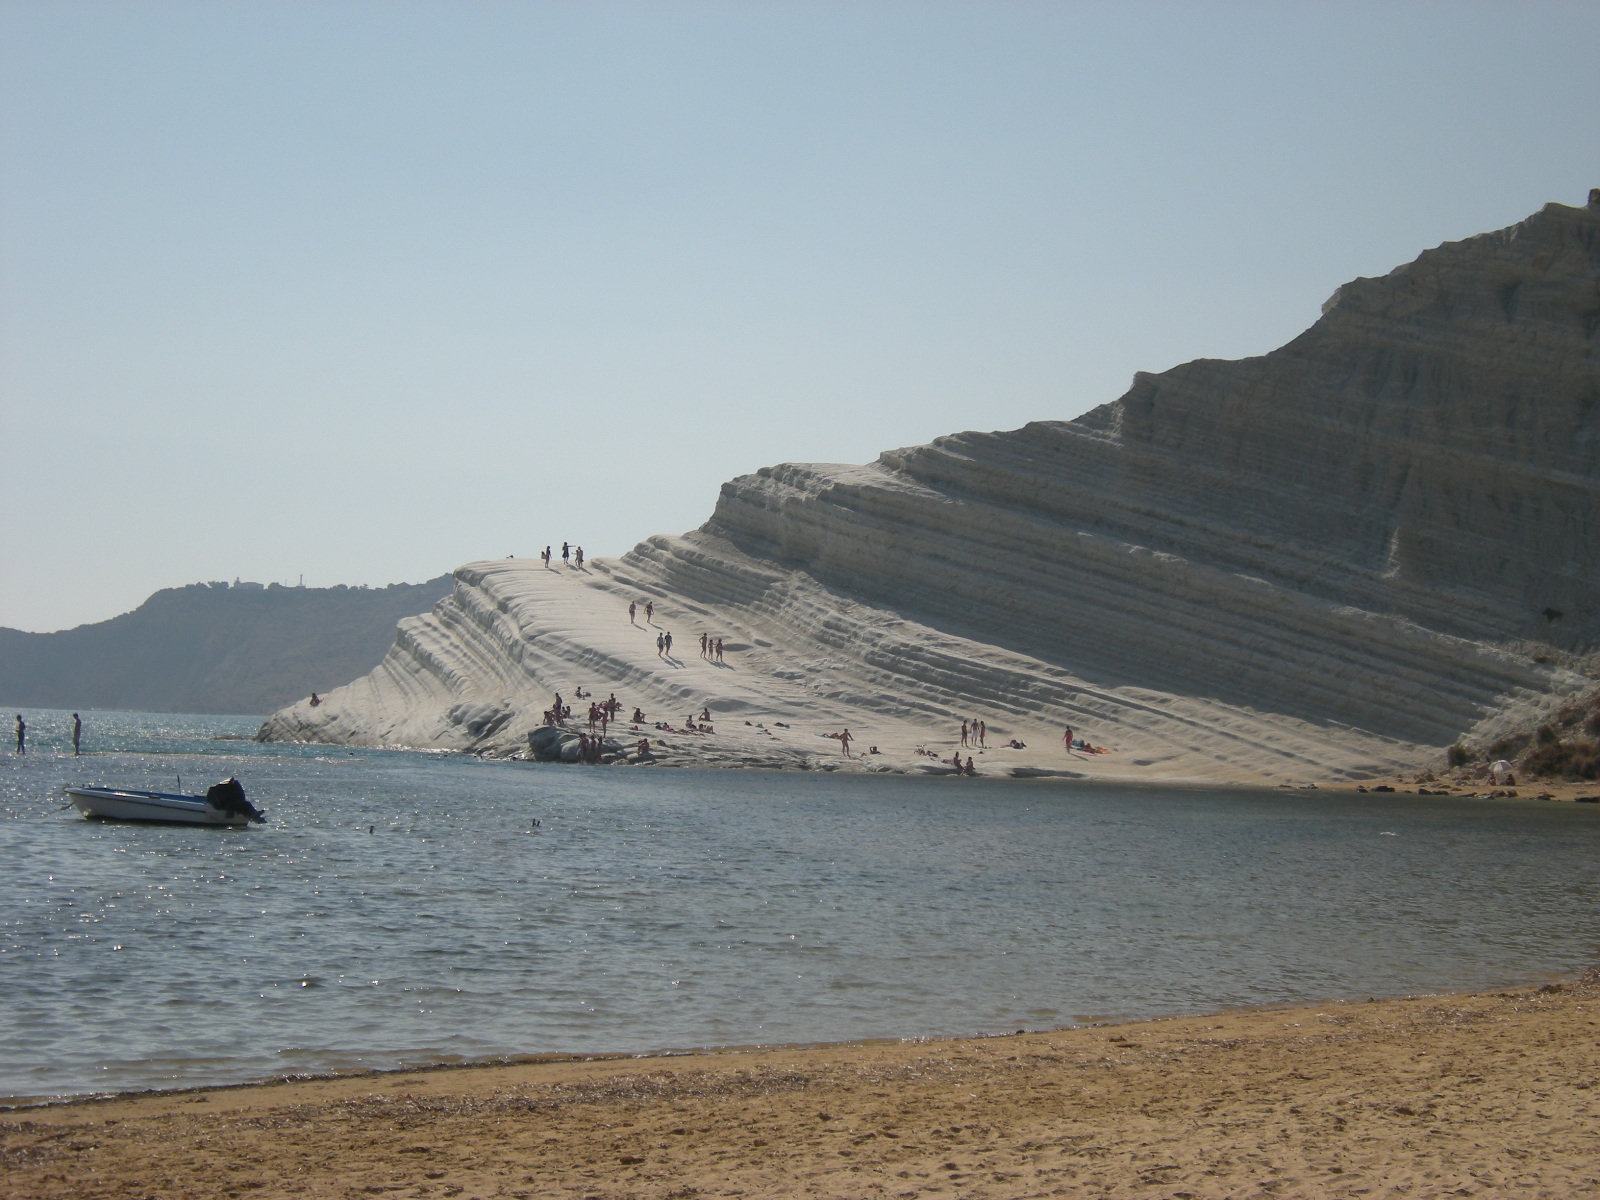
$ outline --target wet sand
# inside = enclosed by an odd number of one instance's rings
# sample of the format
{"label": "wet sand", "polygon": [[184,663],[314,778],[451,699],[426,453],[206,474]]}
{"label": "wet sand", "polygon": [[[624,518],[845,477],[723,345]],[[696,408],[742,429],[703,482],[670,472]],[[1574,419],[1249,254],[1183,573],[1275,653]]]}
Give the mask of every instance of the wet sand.
{"label": "wet sand", "polygon": [[1508,992],[1319,1005],[1000,1037],[453,1068],[61,1104],[0,1113],[0,1191],[13,1198],[410,1197],[902,1197],[1394,1197],[1600,1195],[1600,971],[1578,981]]}

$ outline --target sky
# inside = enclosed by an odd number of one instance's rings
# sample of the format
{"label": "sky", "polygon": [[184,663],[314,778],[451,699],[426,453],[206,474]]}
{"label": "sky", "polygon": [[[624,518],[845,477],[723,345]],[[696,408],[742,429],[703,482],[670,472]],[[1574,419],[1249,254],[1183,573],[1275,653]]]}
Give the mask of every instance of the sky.
{"label": "sky", "polygon": [[43,632],[112,617],[162,587],[216,579],[385,585],[570,540],[596,558],[705,521],[725,480],[782,461],[858,462],[947,433],[1074,417],[1123,393],[1135,371],[1268,352],[1308,326],[1338,284],[1389,270],[1430,246],[1514,223],[1551,200],[1581,206],[1600,173],[1600,4],[1026,2],[583,3],[0,0],[0,625]]}

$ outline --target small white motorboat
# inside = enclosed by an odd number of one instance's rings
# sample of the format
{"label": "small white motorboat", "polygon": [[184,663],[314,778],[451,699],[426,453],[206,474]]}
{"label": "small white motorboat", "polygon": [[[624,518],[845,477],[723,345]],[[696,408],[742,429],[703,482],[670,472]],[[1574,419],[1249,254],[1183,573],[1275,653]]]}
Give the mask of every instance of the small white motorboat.
{"label": "small white motorboat", "polygon": [[96,786],[67,785],[63,789],[72,804],[88,819],[159,822],[238,827],[253,823],[264,823],[264,815],[247,801],[238,780],[231,778],[209,788],[205,796],[197,796]]}

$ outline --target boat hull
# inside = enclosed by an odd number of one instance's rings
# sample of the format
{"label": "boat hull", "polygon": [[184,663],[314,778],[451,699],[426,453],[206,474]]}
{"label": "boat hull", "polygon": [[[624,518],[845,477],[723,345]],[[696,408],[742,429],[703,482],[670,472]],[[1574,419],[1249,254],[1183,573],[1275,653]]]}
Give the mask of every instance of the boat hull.
{"label": "boat hull", "polygon": [[63,789],[71,802],[86,819],[172,823],[215,826],[242,827],[251,823],[247,815],[222,811],[209,804],[203,797],[108,788],[70,786]]}

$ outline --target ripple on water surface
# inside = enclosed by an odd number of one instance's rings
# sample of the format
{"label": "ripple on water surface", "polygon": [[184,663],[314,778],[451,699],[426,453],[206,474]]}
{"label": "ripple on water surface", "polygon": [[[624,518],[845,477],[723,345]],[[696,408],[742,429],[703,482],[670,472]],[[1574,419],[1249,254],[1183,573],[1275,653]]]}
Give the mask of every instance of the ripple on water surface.
{"label": "ripple on water surface", "polygon": [[[589,1052],[1006,1030],[1248,1004],[1478,987],[1573,971],[1593,963],[1600,813],[1576,806],[1398,797],[1079,786],[1040,782],[522,766],[435,755],[272,747],[212,739],[253,731],[251,719],[88,714],[86,746],[112,748],[75,759],[52,743],[51,715],[29,717],[34,753],[0,764],[0,935],[0,1093],[20,1095],[157,1086],[522,1053]],[[63,781],[169,786],[180,771],[191,786],[237,772],[270,822],[250,831],[91,823],[59,809]]]}

